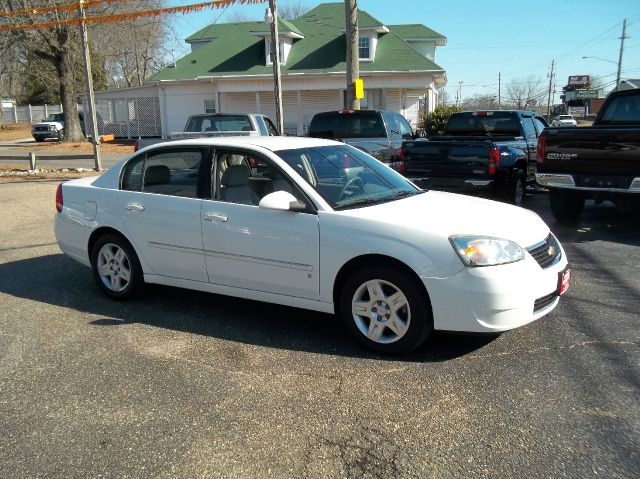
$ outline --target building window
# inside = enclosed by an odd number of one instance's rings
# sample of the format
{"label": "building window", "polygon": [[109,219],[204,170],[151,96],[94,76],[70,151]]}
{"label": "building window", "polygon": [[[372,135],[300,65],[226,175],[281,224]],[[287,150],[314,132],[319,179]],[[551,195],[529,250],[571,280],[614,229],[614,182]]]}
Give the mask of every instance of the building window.
{"label": "building window", "polygon": [[215,100],[211,99],[205,99],[204,102],[204,113],[216,113],[216,111]]}
{"label": "building window", "polygon": [[359,58],[362,59],[369,59],[371,58],[370,53],[370,38],[368,37],[360,37],[358,42],[359,50]]}
{"label": "building window", "polygon": [[[272,42],[268,39],[266,39],[266,51],[267,65],[271,65],[272,63],[271,48]],[[284,42],[279,42],[279,53],[280,63],[283,64],[285,63],[284,58]]]}

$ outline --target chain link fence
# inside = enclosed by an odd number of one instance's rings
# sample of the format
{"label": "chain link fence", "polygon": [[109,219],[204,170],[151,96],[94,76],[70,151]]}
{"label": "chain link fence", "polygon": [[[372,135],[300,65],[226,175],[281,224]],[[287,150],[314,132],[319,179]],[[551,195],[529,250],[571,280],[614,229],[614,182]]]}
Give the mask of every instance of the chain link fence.
{"label": "chain link fence", "polygon": [[134,97],[130,98],[113,97],[96,99],[96,111],[102,134],[113,134],[117,138],[157,137],[161,136],[161,125],[159,99],[155,97]]}

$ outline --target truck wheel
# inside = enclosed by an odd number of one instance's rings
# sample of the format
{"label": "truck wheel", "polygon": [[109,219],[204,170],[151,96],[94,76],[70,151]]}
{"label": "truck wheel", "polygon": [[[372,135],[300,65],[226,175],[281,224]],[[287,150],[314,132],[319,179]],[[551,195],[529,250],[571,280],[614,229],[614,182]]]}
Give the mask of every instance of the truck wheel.
{"label": "truck wheel", "polygon": [[550,205],[553,216],[559,223],[575,223],[580,216],[584,206],[585,196],[579,193],[554,190],[550,190]]}
{"label": "truck wheel", "polygon": [[519,206],[523,206],[525,201],[526,195],[526,185],[525,176],[522,170],[513,170],[511,179],[509,182],[507,192],[507,200],[512,204]]}
{"label": "truck wheel", "polygon": [[369,349],[381,353],[390,354],[407,353],[421,345],[433,330],[433,321],[429,298],[425,296],[424,291],[401,271],[383,267],[369,267],[356,272],[344,284],[337,309],[341,320],[354,338]]}
{"label": "truck wheel", "polygon": [[45,140],[45,138],[41,137],[35,137],[35,141],[38,142],[44,142]]}
{"label": "truck wheel", "polygon": [[64,141],[64,130],[60,130],[57,136],[59,141]]}

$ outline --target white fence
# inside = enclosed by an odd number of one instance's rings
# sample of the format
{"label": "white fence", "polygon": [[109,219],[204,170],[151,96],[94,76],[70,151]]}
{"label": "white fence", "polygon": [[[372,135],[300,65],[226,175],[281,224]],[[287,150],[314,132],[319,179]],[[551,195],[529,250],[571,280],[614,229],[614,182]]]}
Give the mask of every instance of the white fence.
{"label": "white fence", "polygon": [[51,114],[63,112],[62,105],[46,105],[25,105],[2,108],[3,120],[4,123],[21,123],[26,122],[30,123],[39,122]]}

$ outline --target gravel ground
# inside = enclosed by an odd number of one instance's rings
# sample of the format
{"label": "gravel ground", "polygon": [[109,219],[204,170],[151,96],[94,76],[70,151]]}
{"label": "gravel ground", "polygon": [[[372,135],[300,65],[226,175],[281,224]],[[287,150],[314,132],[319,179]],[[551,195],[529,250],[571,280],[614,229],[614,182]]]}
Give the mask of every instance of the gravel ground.
{"label": "gravel ground", "polygon": [[[122,304],[104,298],[93,283],[89,270],[60,254],[52,230],[56,181],[0,182],[0,201],[5,211],[0,230],[0,477],[372,477],[574,477],[637,477],[640,463],[640,347],[639,216],[623,215],[604,205],[589,205],[579,228],[560,228],[553,224],[575,268],[573,286],[553,314],[526,327],[494,337],[435,334],[423,348],[408,357],[389,359],[367,353],[347,339],[332,316],[249,301],[165,287],[149,287],[142,299]],[[530,198],[530,207],[549,220],[545,195],[537,193]]]}

